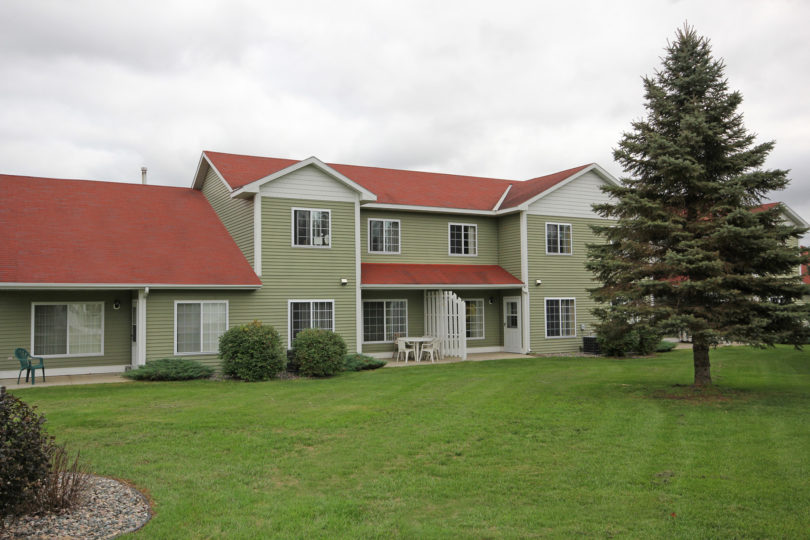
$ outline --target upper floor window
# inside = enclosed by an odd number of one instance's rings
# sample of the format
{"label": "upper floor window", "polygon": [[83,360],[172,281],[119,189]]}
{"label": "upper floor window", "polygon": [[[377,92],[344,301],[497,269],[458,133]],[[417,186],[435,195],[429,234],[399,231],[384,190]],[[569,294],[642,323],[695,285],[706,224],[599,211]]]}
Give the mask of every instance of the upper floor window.
{"label": "upper floor window", "polygon": [[175,354],[217,354],[219,346],[219,339],[227,329],[228,321],[228,301],[175,301]]}
{"label": "upper floor window", "polygon": [[546,223],[546,254],[572,254],[572,228],[570,224],[556,223]]}
{"label": "upper floor window", "polygon": [[330,247],[331,239],[330,231],[331,227],[330,219],[331,215],[329,210],[314,209],[292,208],[293,218],[292,222],[293,232],[293,246],[306,247]]}
{"label": "upper floor window", "polygon": [[463,224],[449,223],[449,251],[450,255],[477,256],[477,225],[473,224]]}
{"label": "upper floor window", "polygon": [[81,303],[72,302],[68,303],[32,303],[32,355],[37,356],[90,356],[103,354],[104,314],[104,302],[93,302]]}
{"label": "upper floor window", "polygon": [[369,253],[375,253],[400,254],[400,220],[378,219],[369,219],[369,230],[368,249]]}

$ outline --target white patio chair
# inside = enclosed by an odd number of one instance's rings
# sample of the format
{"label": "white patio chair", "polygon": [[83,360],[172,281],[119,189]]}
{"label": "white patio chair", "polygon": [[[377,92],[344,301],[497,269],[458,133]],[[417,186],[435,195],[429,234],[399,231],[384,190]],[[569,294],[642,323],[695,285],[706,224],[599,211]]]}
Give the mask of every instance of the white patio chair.
{"label": "white patio chair", "polygon": [[404,356],[404,362],[407,363],[409,354],[414,360],[416,360],[415,353],[415,349],[412,347],[408,347],[405,341],[405,339],[400,337],[396,341],[397,346],[396,361],[400,361],[400,357]]}
{"label": "white patio chair", "polygon": [[435,362],[435,360],[439,355],[440,344],[439,340],[434,340],[424,344],[422,347],[420,355],[421,356],[429,355],[431,362]]}

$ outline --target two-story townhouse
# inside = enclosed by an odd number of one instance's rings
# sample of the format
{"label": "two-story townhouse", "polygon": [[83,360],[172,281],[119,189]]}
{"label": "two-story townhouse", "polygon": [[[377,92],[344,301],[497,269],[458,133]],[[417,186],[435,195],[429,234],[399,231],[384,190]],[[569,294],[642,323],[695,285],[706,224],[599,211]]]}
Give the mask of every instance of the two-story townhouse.
{"label": "two-story townhouse", "polygon": [[[616,180],[595,163],[524,181],[517,181],[324,163],[315,158],[299,161],[203,151],[190,188],[0,176],[0,352],[24,347],[45,358],[49,374],[116,372],[157,358],[183,356],[216,365],[218,338],[228,327],[258,319],[275,327],[287,345],[302,328],[331,328],[343,336],[350,351],[390,357],[396,335],[435,335],[442,338],[447,353],[460,356],[475,352],[550,353],[578,351],[582,336],[592,333],[591,275],[584,268],[586,244],[597,241],[589,226],[600,221],[590,205],[606,200],[599,186]],[[14,362],[1,355],[0,378],[17,374]],[[785,206],[788,219],[804,222]]]}
{"label": "two-story townhouse", "polygon": [[[315,158],[299,161],[209,152],[203,152],[193,185],[204,192],[264,284],[251,298],[266,298],[262,320],[277,327],[289,340],[306,325],[327,326],[342,334],[350,348],[379,356],[390,356],[395,336],[446,333],[463,326],[462,352],[556,352],[580,350],[581,336],[592,329],[591,304],[586,289],[592,285],[589,273],[584,269],[585,245],[596,240],[588,226],[598,220],[590,205],[606,199],[598,186],[615,180],[598,165],[591,164],[523,182],[507,180],[323,163]],[[460,324],[444,324],[451,301],[461,302]],[[301,230],[313,238],[296,239]]]}

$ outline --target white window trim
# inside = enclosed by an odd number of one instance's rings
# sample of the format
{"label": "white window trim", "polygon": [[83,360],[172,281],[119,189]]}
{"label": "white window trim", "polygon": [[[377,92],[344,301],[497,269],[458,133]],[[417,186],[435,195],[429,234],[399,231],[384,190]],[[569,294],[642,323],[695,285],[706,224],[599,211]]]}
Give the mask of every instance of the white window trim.
{"label": "white window trim", "polygon": [[[32,356],[44,358],[60,358],[83,357],[93,357],[104,356],[105,317],[105,301],[97,301],[83,302],[79,301],[63,302],[55,301],[57,302],[31,302],[31,332],[30,347],[29,351]],[[87,353],[50,355],[36,354],[34,347],[35,331],[35,306],[40,305],[86,305],[89,304],[100,304],[102,309],[101,312],[101,353]],[[66,350],[70,351],[70,332],[68,325],[66,340]]]}
{"label": "white window trim", "polygon": [[335,331],[335,318],[336,316],[335,299],[289,299],[287,309],[287,348],[292,349],[292,336],[291,303],[310,303],[310,317],[312,317],[312,303],[319,302],[327,302],[332,304],[332,331]]}
{"label": "white window trim", "polygon": [[[302,207],[291,207],[291,247],[307,249],[331,249],[333,244],[333,237],[334,239],[331,217],[331,210],[329,209]],[[308,245],[299,245],[295,243],[295,229],[296,225],[295,218],[295,212],[296,210],[326,212],[329,217],[329,245],[324,246]],[[310,215],[310,228],[311,226],[311,213]]]}
{"label": "white window trim", "polygon": [[[466,303],[467,302],[475,302],[480,301],[482,306],[482,335],[479,337],[467,337],[465,336],[468,341],[480,340],[484,340],[486,337],[486,299],[482,298],[470,298],[464,299]],[[466,306],[465,308],[465,318],[466,316]],[[467,324],[467,329],[471,328]]]}
{"label": "white window trim", "polygon": [[[478,257],[478,251],[479,237],[478,233],[477,224],[471,223],[449,222],[448,225],[448,255],[454,257]],[[462,254],[452,253],[451,230],[454,225],[458,226],[471,227],[475,228],[475,253],[467,254]]]}
{"label": "white window trim", "polygon": [[[544,230],[545,250],[547,255],[559,256],[569,256],[573,255],[573,228],[572,224],[568,223],[556,222],[545,222]],[[571,232],[570,241],[570,245],[571,251],[567,253],[559,252],[550,252],[548,249],[548,225],[554,225],[558,227],[558,249],[559,247],[559,237],[560,239],[559,230],[559,226],[568,226]]]}
{"label": "white window trim", "polygon": [[[393,302],[400,301],[405,302],[405,332],[408,336],[409,319],[408,310],[408,301],[404,298],[387,298],[383,299],[363,299],[363,305],[372,302]],[[394,343],[395,340],[371,341],[365,341],[365,333],[363,330],[363,344],[379,344]],[[383,313],[384,319],[384,334],[387,333],[386,330],[387,323],[386,318],[386,312],[384,307]]]}
{"label": "white window trim", "polygon": [[[576,299],[575,297],[544,297],[544,331],[546,339],[569,339],[576,338],[578,333],[577,331]],[[547,305],[549,300],[573,300],[573,314],[574,318],[573,323],[573,328],[574,332],[573,335],[549,336],[548,333],[548,310]]]}
{"label": "white window trim", "polygon": [[[374,218],[368,218],[367,223],[368,234],[367,235],[367,254],[374,254],[400,255],[402,246],[402,227],[400,219]],[[383,226],[383,251],[373,251],[371,248],[372,244],[371,237],[371,221],[394,222],[398,224],[398,251],[385,251],[385,234],[384,236],[385,226]]]}
{"label": "white window trim", "polygon": [[184,352],[178,352],[177,347],[177,308],[178,304],[201,304],[200,344],[202,349],[203,338],[202,334],[203,330],[202,319],[202,304],[225,304],[226,310],[225,331],[229,330],[229,300],[174,300],[174,329],[173,333],[174,349],[174,356],[189,356],[212,355],[220,354],[218,350],[214,351]]}

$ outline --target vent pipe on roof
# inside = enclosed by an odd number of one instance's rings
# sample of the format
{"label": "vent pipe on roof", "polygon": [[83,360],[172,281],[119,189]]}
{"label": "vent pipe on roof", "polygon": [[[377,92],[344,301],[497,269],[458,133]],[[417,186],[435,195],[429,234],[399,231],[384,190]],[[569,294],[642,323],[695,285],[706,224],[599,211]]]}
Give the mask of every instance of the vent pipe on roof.
{"label": "vent pipe on roof", "polygon": [[146,185],[147,183],[147,167],[141,167],[142,184]]}

